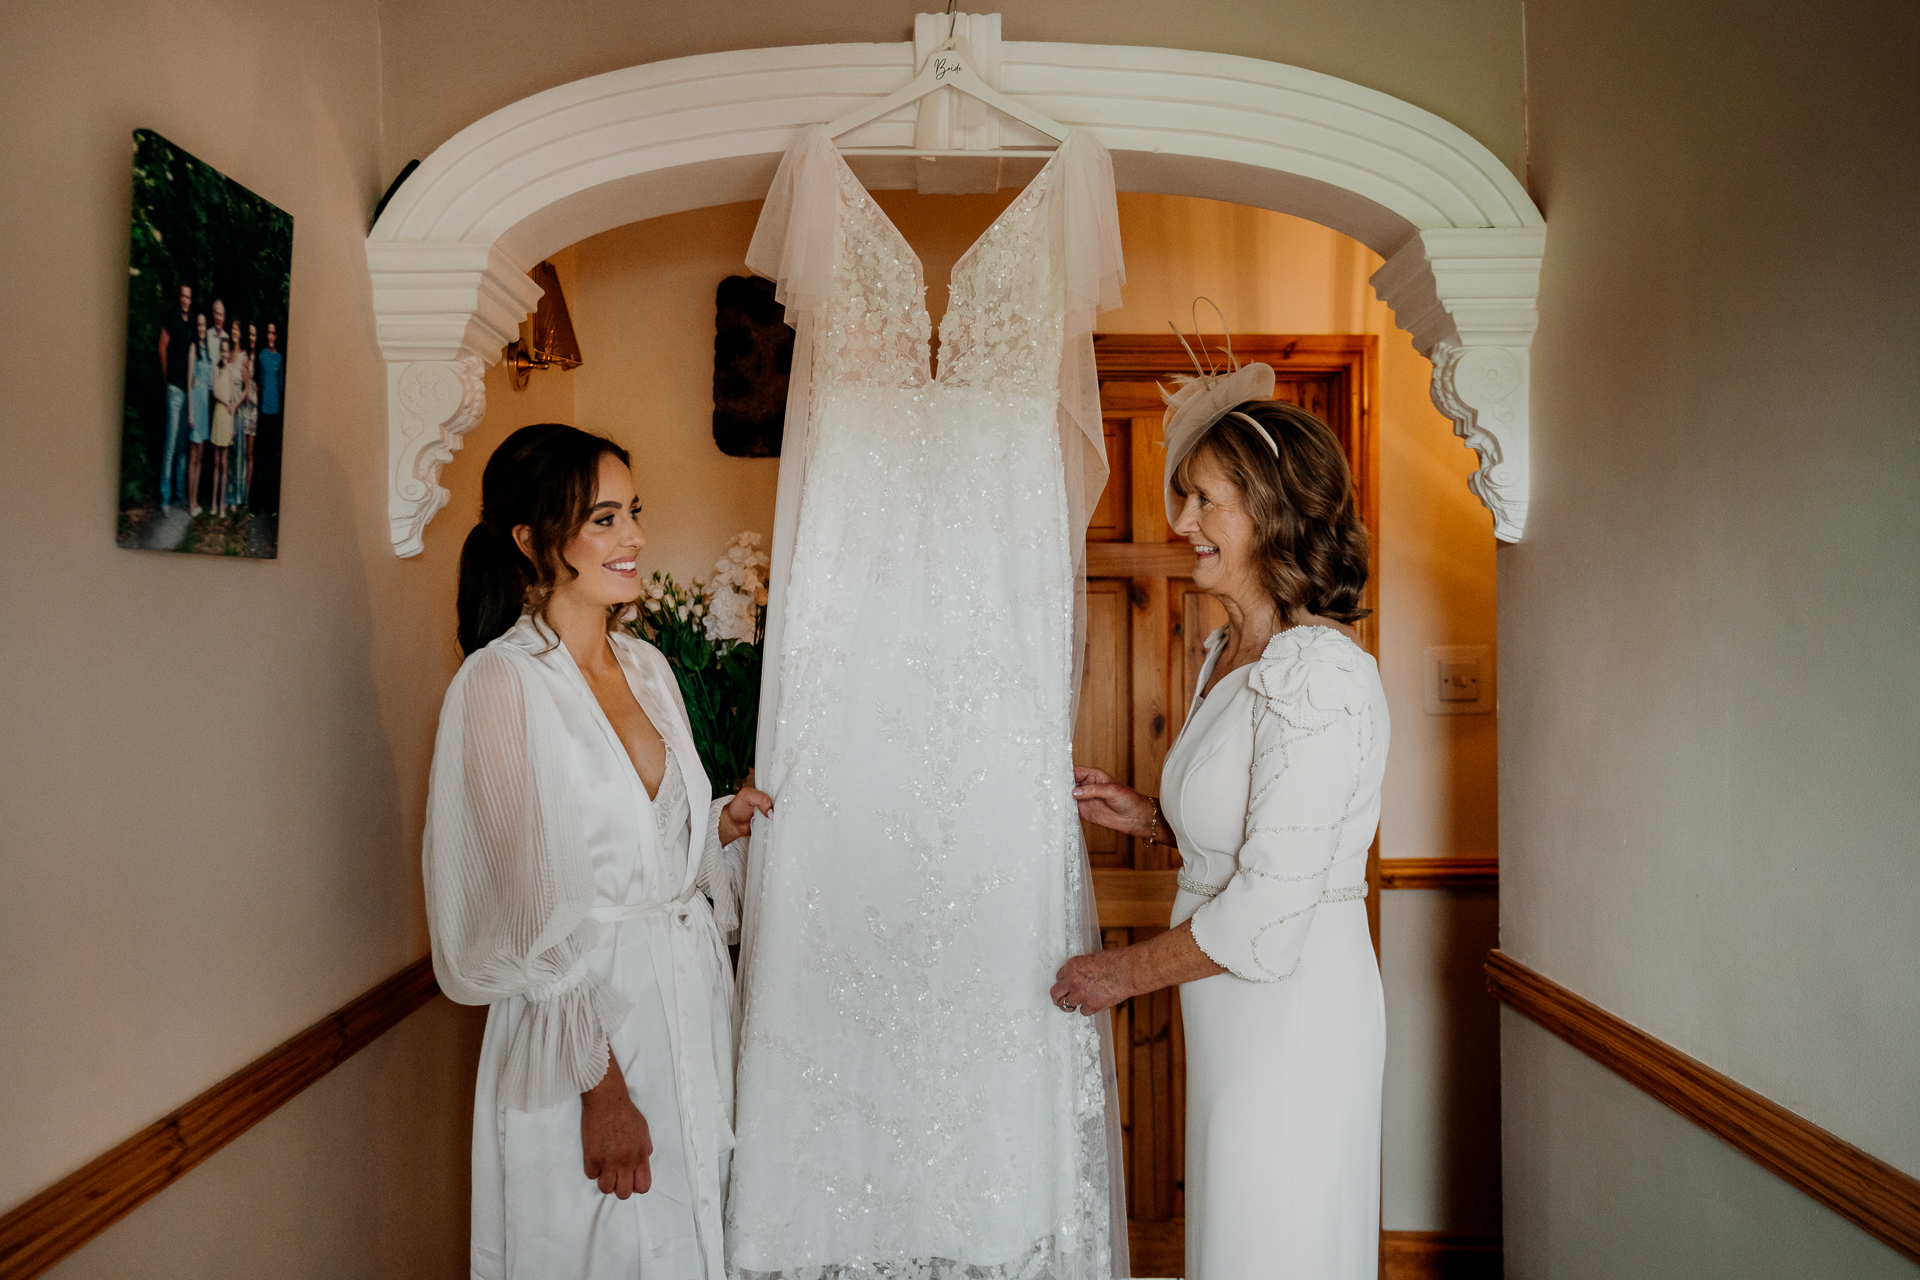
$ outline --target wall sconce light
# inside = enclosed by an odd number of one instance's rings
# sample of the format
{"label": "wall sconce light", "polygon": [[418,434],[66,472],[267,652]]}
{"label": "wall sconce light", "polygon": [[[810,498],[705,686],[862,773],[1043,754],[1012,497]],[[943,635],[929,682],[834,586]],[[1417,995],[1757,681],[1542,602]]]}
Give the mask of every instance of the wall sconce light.
{"label": "wall sconce light", "polygon": [[504,358],[515,390],[525,390],[532,370],[555,368],[569,370],[581,366],[583,359],[556,271],[550,262],[544,260],[527,274],[544,291],[533,314],[521,323],[521,338],[508,345]]}

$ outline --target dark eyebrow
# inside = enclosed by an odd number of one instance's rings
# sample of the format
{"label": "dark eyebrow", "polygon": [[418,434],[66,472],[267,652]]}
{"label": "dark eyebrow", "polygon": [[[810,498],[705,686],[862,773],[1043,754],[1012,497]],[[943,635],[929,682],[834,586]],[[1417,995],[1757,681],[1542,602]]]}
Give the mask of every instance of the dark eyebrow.
{"label": "dark eyebrow", "polygon": [[594,504],[589,511],[597,511],[603,508],[619,509],[621,505],[611,500],[606,500]]}

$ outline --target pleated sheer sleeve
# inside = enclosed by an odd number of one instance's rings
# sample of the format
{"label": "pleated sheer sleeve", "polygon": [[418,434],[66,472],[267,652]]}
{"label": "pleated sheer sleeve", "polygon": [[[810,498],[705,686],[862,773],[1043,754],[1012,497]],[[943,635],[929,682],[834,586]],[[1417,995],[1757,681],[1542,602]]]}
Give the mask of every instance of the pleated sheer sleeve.
{"label": "pleated sheer sleeve", "polygon": [[715,923],[725,944],[738,944],[741,924],[740,904],[744,897],[745,856],[748,844],[748,837],[742,837],[729,844],[722,845],[718,829],[719,815],[732,798],[731,794],[714,800],[710,808],[697,876],[697,886],[712,900]]}
{"label": "pleated sheer sleeve", "polygon": [[1265,982],[1287,979],[1295,971],[1341,842],[1370,750],[1373,710],[1369,687],[1360,674],[1361,651],[1338,635],[1315,628],[1301,628],[1276,636],[1252,674],[1254,734],[1249,806],[1238,868],[1221,892],[1192,915],[1193,938],[1209,957],[1243,979]]}
{"label": "pleated sheer sleeve", "polygon": [[520,1112],[544,1109],[597,1085],[607,1070],[609,1036],[623,1021],[631,1005],[585,965],[599,926],[587,916],[595,895],[582,822],[564,770],[565,749],[552,701],[518,651],[497,644],[470,657],[456,677],[444,703],[433,763],[424,849],[424,879],[436,977],[451,1000],[476,1006],[524,996],[528,1007],[513,1036],[497,1087],[502,1104]]}

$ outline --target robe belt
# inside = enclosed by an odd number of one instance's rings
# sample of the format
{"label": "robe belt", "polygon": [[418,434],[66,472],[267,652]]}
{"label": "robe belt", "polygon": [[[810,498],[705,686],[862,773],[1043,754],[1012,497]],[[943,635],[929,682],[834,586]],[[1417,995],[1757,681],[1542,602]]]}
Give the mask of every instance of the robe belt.
{"label": "robe belt", "polygon": [[735,1145],[730,1105],[717,1074],[722,1068],[713,1060],[715,1027],[706,976],[698,962],[698,950],[704,947],[717,962],[719,974],[726,974],[727,955],[707,899],[693,888],[684,899],[629,905],[595,905],[588,915],[603,924],[661,918],[669,927],[645,931],[668,1016],[670,1047],[682,1120],[682,1138],[692,1181],[693,1207],[708,1280],[724,1280],[721,1160]]}

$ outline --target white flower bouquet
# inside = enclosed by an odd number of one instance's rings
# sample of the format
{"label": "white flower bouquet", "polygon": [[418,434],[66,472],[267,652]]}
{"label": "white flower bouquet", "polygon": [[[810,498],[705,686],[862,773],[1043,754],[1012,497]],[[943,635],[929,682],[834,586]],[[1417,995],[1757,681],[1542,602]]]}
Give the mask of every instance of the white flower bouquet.
{"label": "white flower bouquet", "polygon": [[623,623],[632,634],[655,645],[666,658],[679,683],[702,764],[718,793],[739,789],[752,767],[760,686],[768,556],[760,550],[761,534],[744,532],[734,537],[711,577],[684,587],[657,571]]}

